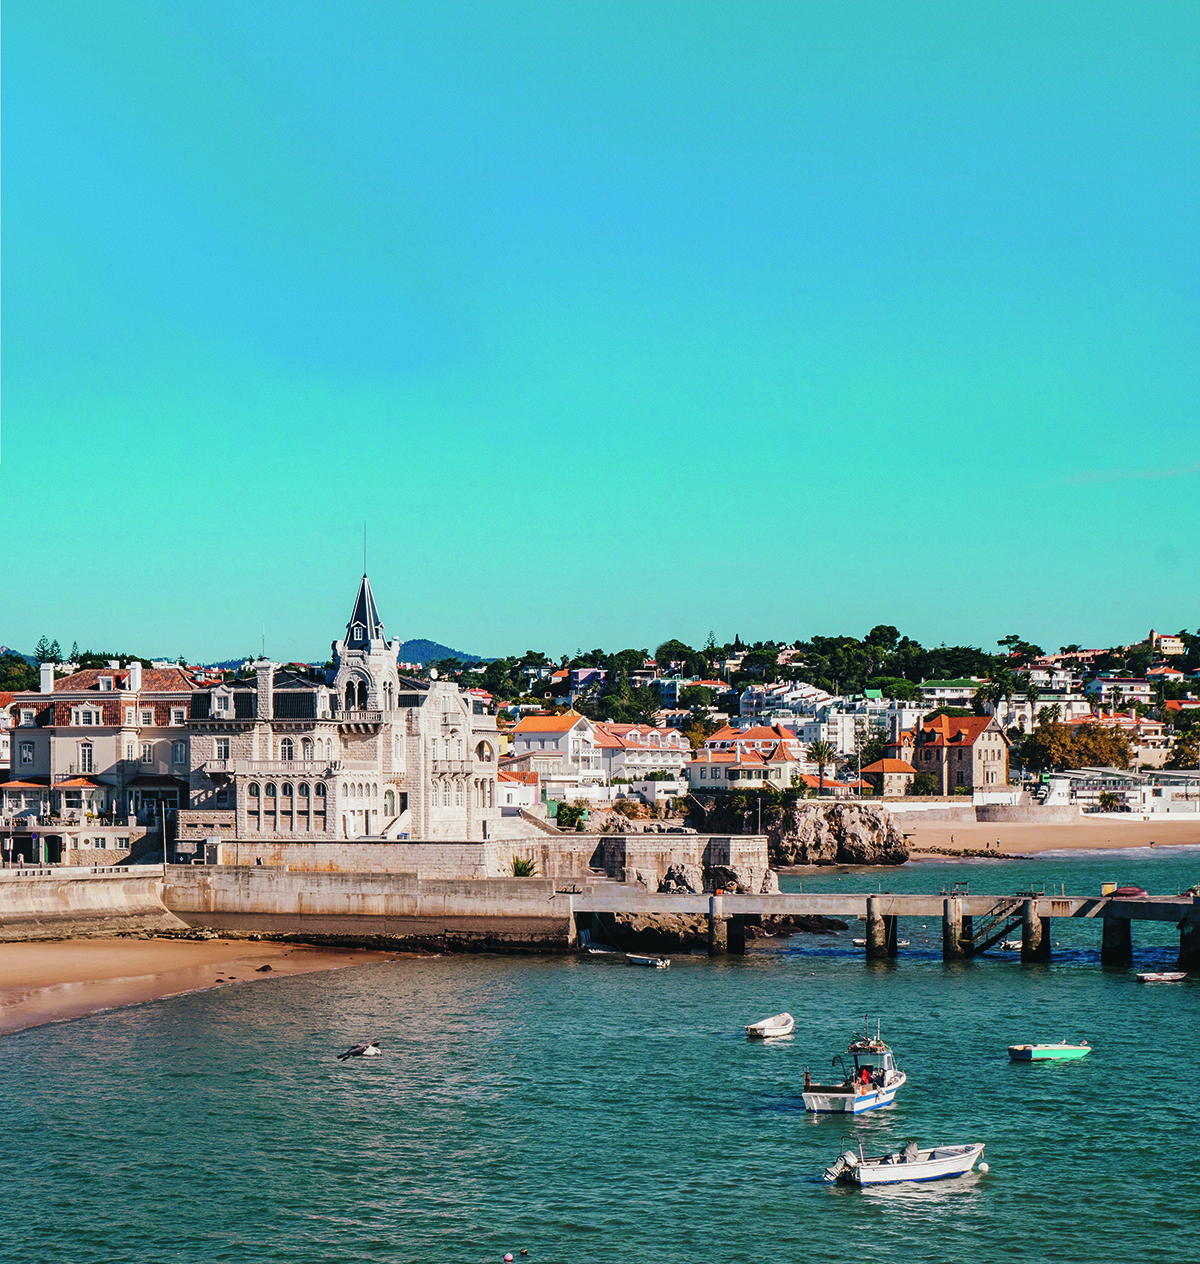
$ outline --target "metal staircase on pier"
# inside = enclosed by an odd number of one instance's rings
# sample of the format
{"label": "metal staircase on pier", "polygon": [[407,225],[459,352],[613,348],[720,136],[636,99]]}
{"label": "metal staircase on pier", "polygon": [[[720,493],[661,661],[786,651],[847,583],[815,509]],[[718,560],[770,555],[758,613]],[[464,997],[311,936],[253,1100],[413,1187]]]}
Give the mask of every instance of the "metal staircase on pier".
{"label": "metal staircase on pier", "polygon": [[1018,898],[1006,898],[998,901],[978,922],[973,924],[971,938],[962,940],[972,955],[979,955],[988,950],[1022,924],[1023,918],[1023,900]]}

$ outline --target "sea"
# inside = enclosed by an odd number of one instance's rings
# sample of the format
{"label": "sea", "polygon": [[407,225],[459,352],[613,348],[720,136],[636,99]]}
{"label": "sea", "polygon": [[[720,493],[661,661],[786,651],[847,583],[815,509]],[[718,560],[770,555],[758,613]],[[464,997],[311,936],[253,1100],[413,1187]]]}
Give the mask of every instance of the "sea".
{"label": "sea", "polygon": [[[851,942],[861,924],[836,935],[753,941],[744,957],[675,956],[669,971],[630,968],[621,956],[403,956],[374,966],[236,984],[0,1037],[0,1259],[40,1264],[391,1261],[679,1262],[749,1261],[1194,1261],[1200,1258],[1200,983],[1138,985],[1134,972],[1173,964],[1179,938],[1174,926],[1135,922],[1133,969],[1101,969],[1098,922],[1054,921],[1052,963],[1024,966],[1010,953],[949,965],[940,960],[940,920],[902,919],[899,936],[912,942],[894,962],[868,963]],[[1094,894],[1106,879],[1172,893],[1200,880],[1200,850],[1166,846],[1100,854],[1046,854],[1022,861],[925,862],[894,870],[831,870],[784,880],[787,889],[938,891],[969,882],[971,892],[1005,894],[1032,887]],[[857,1118],[805,1115],[801,1095],[805,1067],[821,1078],[855,1033],[878,1023],[909,1078],[894,1106]],[[820,1173],[843,1149],[894,1150],[912,1138],[922,1144],[984,1142],[990,1170],[953,1181],[869,1191],[825,1185]],[[1009,1043],[1088,1040],[1092,1056],[1059,1065],[1010,1063]],[[744,1024],[785,1009],[797,1018],[792,1038],[750,1043]],[[336,1053],[371,1037],[383,1056],[339,1062]]]}

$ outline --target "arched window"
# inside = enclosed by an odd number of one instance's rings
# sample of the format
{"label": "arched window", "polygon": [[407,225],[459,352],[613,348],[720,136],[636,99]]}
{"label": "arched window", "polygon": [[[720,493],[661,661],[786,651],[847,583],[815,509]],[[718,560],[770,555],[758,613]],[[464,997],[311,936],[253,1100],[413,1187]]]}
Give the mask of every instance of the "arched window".
{"label": "arched window", "polygon": [[306,799],[310,797],[310,786],[306,783],[300,783],[298,787],[298,793],[300,798],[304,798]]}
{"label": "arched window", "polygon": [[391,789],[385,790],[384,801],[384,813],[390,817],[395,815],[395,800],[394,793]]}
{"label": "arched window", "polygon": [[346,683],[345,694],[345,709],[349,711],[353,710],[355,705],[355,688],[353,680]]}
{"label": "arched window", "polygon": [[260,795],[260,786],[256,783],[250,783],[247,788],[248,796],[255,799],[258,799]]}
{"label": "arched window", "polygon": [[265,787],[265,795],[269,798],[276,798],[276,787],[274,783],[267,783]]}
{"label": "arched window", "polygon": [[316,797],[325,798],[326,796],[326,787],[323,783],[319,783],[316,787]]}
{"label": "arched window", "polygon": [[280,743],[280,757],[283,762],[292,762],[294,758],[294,745],[293,740],[289,737],[284,737]]}
{"label": "arched window", "polygon": [[368,704],[368,690],[365,682],[359,681],[357,691],[358,709],[365,710]]}
{"label": "arched window", "polygon": [[475,757],[477,761],[486,762],[491,762],[493,757],[492,747],[486,742],[480,741],[475,750]]}
{"label": "arched window", "polygon": [[301,746],[302,758],[306,761],[311,761],[313,757],[313,744],[312,739],[306,737],[302,739]]}
{"label": "arched window", "polygon": [[455,781],[455,807],[463,807],[463,783],[460,781]]}
{"label": "arched window", "polygon": [[325,746],[325,758],[331,762],[333,758],[333,748],[332,739],[326,739]]}
{"label": "arched window", "polygon": [[283,783],[281,788],[283,798],[293,798],[293,787],[291,783]]}
{"label": "arched window", "polygon": [[347,784],[343,782],[342,787],[342,796],[347,797],[349,793]]}
{"label": "arched window", "polygon": [[449,780],[443,781],[443,806],[448,808],[451,804],[451,789]]}

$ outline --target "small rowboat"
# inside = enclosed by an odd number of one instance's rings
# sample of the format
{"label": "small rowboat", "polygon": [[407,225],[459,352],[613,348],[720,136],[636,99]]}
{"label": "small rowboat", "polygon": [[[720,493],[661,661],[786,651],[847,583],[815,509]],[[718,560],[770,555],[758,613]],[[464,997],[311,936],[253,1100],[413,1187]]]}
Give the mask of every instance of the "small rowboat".
{"label": "small rowboat", "polygon": [[1009,1046],[1008,1051],[1010,1059],[1014,1061],[1045,1061],[1077,1060],[1086,1056],[1092,1051],[1086,1040],[1077,1044],[1069,1044],[1064,1041],[1053,1044],[1026,1044]]}
{"label": "small rowboat", "polygon": [[1172,983],[1182,981],[1187,977],[1185,972],[1146,972],[1137,975],[1137,981],[1141,983]]}
{"label": "small rowboat", "polygon": [[794,1030],[795,1020],[791,1014],[785,1012],[746,1026],[747,1037],[763,1039],[779,1037],[791,1034]]}
{"label": "small rowboat", "polygon": [[[909,1142],[903,1150],[875,1157],[866,1157],[847,1150],[824,1173],[825,1182],[863,1186],[939,1180],[964,1175],[970,1171],[984,1151],[984,1143],[937,1146],[920,1150],[915,1142]],[[987,1171],[987,1164],[981,1164],[981,1171]]]}
{"label": "small rowboat", "polygon": [[627,953],[626,957],[629,964],[654,969],[664,969],[670,967],[670,961],[669,957],[643,955]]}

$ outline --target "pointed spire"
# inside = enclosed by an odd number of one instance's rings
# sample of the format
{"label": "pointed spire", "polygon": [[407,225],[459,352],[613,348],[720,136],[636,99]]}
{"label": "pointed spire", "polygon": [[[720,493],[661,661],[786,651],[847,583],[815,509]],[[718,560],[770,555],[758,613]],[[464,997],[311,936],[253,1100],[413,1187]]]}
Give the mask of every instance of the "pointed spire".
{"label": "pointed spire", "polygon": [[376,639],[382,639],[384,634],[384,626],[377,609],[368,577],[364,572],[358,593],[353,613],[347,627],[346,642],[351,645],[356,643],[355,629],[356,625],[362,629],[360,644]]}

